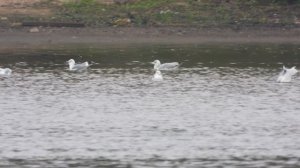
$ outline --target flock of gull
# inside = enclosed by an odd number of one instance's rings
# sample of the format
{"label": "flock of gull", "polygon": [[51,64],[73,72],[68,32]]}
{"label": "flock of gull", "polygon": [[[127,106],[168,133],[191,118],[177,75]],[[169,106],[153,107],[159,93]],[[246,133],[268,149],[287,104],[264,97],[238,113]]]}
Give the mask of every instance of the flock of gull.
{"label": "flock of gull", "polygon": [[[154,60],[156,61],[150,62],[155,65],[154,66],[155,73],[153,77],[152,78],[153,81],[161,81],[163,80],[163,76],[161,72],[161,71],[166,70],[173,70],[178,69],[179,65],[179,63],[178,62],[174,62],[161,64],[162,63],[158,60]],[[277,79],[277,82],[291,82],[292,78],[298,71],[295,66],[291,68],[286,68],[284,65],[283,68],[279,75]],[[76,64],[74,59],[71,59],[67,61],[67,63],[69,66],[69,70],[72,71],[78,72],[86,70],[90,65],[88,62],[80,63],[81,64]],[[12,70],[8,68],[0,68],[0,76],[10,76],[12,72]]]}

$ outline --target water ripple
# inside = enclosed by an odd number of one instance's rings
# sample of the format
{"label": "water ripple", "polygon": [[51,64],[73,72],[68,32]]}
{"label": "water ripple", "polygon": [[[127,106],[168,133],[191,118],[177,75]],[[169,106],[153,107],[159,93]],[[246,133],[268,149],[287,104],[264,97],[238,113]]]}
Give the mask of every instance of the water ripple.
{"label": "water ripple", "polygon": [[[70,73],[64,65],[57,64],[63,59],[45,64],[37,63],[31,60],[15,61],[13,75],[9,78],[0,78],[0,167],[202,167],[299,167],[300,161],[299,129],[300,125],[299,110],[300,110],[299,89],[300,84],[299,75],[290,83],[283,84],[275,82],[280,67],[272,67],[262,64],[258,66],[244,66],[245,61],[226,64],[221,66],[217,64],[212,65],[204,61],[183,64],[179,71],[169,72],[163,72],[164,81],[156,82],[151,80],[153,73],[152,66],[142,62],[150,62],[136,58],[122,66],[110,63],[92,66],[86,73]],[[250,59],[250,65],[256,60]]]}

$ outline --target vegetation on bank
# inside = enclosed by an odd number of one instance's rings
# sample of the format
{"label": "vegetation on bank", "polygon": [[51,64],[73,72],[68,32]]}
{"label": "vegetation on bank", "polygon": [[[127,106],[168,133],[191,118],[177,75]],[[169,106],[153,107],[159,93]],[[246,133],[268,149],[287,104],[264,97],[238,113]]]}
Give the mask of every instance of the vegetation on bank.
{"label": "vegetation on bank", "polygon": [[300,26],[300,0],[111,0],[119,3],[104,4],[99,0],[68,0],[59,5],[53,5],[53,0],[47,0],[40,4],[44,7],[46,6],[51,8],[53,12],[53,16],[49,17],[41,17],[21,16],[19,20],[64,22],[72,22],[83,23],[89,26],[95,27],[110,26],[187,26],[210,27],[220,27],[265,26]]}
{"label": "vegetation on bank", "polygon": [[86,23],[87,25],[94,26],[128,26],[132,25],[137,26],[158,26],[162,25],[181,26],[198,26],[202,27],[209,26],[241,26],[264,25],[281,25],[296,26],[300,25],[300,0],[231,0],[137,0],[126,3],[118,3],[107,5],[97,2],[97,0],[79,0],[75,1],[70,1],[64,4],[58,14],[61,19]]}

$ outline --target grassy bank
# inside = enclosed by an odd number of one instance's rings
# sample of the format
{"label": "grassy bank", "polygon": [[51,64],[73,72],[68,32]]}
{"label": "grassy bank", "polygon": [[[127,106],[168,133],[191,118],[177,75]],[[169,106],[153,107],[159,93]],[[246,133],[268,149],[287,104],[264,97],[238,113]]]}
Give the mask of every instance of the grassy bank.
{"label": "grassy bank", "polygon": [[243,1],[245,0],[141,0],[129,3],[119,4],[113,4],[107,5],[100,3],[95,0],[81,0],[74,2],[70,2],[64,3],[60,10],[56,12],[59,19],[72,21],[83,22],[91,26],[159,26],[163,25],[180,26],[198,26],[202,27],[221,26],[248,26],[257,25],[280,26],[296,26],[300,25],[300,5],[299,1],[279,1],[277,2],[273,0],[260,2],[255,0]]}
{"label": "grassy bank", "polygon": [[32,21],[72,22],[78,22],[83,23],[91,27],[116,26],[183,26],[206,27],[232,27],[255,26],[279,26],[300,27],[300,0],[268,0],[264,1],[256,0],[182,0],[128,0],[128,3],[121,3],[127,1],[125,0],[119,0],[120,3],[114,3],[106,4],[101,2],[101,0],[68,0],[58,4],[53,2],[58,0],[46,0],[41,3],[34,5],[33,8],[49,8],[52,13],[45,16],[39,15],[27,15],[23,13],[20,15],[9,16],[11,22]]}

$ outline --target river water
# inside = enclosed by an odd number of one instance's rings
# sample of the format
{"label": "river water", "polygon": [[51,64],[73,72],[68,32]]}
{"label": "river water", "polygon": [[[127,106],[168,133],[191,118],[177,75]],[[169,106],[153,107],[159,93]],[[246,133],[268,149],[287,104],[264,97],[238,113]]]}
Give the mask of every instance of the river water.
{"label": "river water", "polygon": [[[9,67],[14,71],[10,77],[0,77],[0,167],[36,167],[40,168],[69,167],[110,167],[125,168],[176,167],[181,168],[218,167],[300,167],[300,77],[298,73],[290,83],[277,83],[276,79],[283,65],[300,67],[300,45],[251,45],[236,45],[144,46],[102,47],[81,46],[35,49],[0,50],[0,67]],[[164,81],[151,81],[154,72],[151,62],[156,59],[166,62],[178,61],[182,64],[178,70],[163,72]],[[94,64],[85,72],[79,73],[69,72],[64,62],[71,58],[79,62],[88,61]]]}

